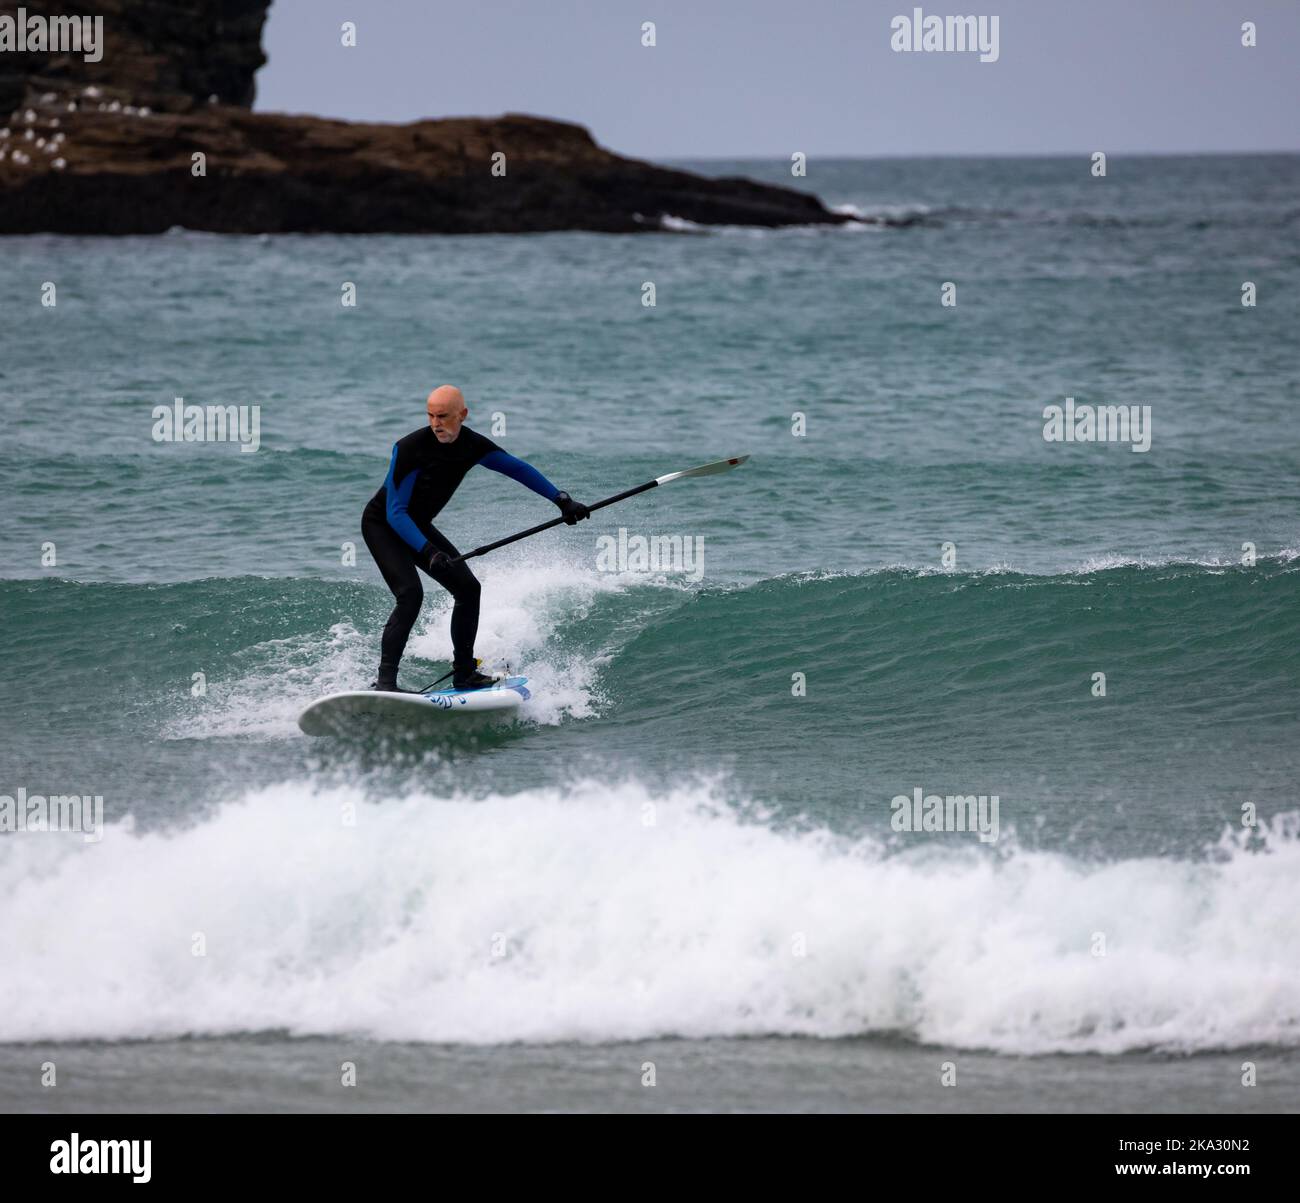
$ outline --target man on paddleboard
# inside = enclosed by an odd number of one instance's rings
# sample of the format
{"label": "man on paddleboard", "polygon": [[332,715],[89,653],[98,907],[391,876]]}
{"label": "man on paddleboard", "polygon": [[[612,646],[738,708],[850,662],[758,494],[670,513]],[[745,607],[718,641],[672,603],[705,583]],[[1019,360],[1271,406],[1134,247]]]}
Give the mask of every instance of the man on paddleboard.
{"label": "man on paddleboard", "polygon": [[365,508],[362,521],[363,538],[396,602],[383,631],[378,677],[370,689],[399,692],[397,672],[408,638],[422,606],[423,592],[417,569],[421,569],[452,595],[453,684],[456,689],[484,688],[495,681],[477,670],[473,649],[479,620],[480,584],[465,562],[447,563],[460,553],[431,523],[472,467],[478,464],[510,477],[557,505],[568,526],[591,516],[587,508],[556,487],[534,467],[502,450],[493,441],[462,424],[469,414],[461,391],[452,385],[435,388],[427,400],[428,425],[394,443],[387,479]]}

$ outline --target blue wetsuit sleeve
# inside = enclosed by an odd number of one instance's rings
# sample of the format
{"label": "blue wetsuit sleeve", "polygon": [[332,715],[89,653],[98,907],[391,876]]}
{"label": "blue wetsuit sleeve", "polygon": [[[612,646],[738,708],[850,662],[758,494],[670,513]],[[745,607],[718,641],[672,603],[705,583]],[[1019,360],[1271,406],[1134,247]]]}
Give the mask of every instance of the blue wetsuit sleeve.
{"label": "blue wetsuit sleeve", "polygon": [[418,553],[428,542],[406,510],[419,474],[419,469],[408,471],[399,482],[397,478],[398,448],[395,444],[388,474],[385,482],[386,514],[390,527]]}
{"label": "blue wetsuit sleeve", "polygon": [[554,501],[560,490],[533,466],[499,449],[490,452],[478,461],[480,465],[508,476],[550,501]]}

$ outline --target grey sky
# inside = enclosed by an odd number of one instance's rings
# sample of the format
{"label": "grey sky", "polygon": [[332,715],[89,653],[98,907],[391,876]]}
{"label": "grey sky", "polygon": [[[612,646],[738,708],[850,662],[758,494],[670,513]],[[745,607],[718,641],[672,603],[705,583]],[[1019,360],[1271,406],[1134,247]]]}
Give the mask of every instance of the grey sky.
{"label": "grey sky", "polygon": [[[603,146],[637,157],[787,157],[794,149],[821,156],[1087,152],[1300,150],[1300,5],[1294,0],[944,0],[921,6],[925,15],[982,14],[999,16],[999,61],[985,64],[973,53],[893,53],[890,19],[917,6],[893,0],[661,0],[274,0],[264,41],[270,62],[258,75],[258,109],[386,121],[518,111],[583,123]],[[358,47],[342,49],[339,28],[345,19],[358,22]],[[1257,22],[1258,46],[1241,46],[1243,20]],[[656,21],[658,46],[642,47],[640,26]]]}

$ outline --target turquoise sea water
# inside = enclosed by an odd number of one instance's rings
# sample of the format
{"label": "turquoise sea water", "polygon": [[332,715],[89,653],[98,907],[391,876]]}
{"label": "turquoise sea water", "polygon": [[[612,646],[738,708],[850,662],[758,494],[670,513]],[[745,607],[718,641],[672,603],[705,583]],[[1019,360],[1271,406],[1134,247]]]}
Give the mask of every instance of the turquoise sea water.
{"label": "turquoise sea water", "polygon": [[[934,1048],[1005,1055],[1162,1056],[1152,1074],[1232,1050],[1291,1066],[1300,1022],[1295,780],[1300,766],[1300,367],[1296,350],[1300,158],[1113,159],[1105,181],[1071,159],[815,163],[807,185],[827,201],[899,223],[865,229],[460,238],[220,237],[178,231],[159,239],[22,238],[0,242],[3,325],[0,550],[0,792],[102,794],[108,827],[102,842],[35,834],[1,840],[0,1042],[347,1037],[426,1048],[792,1036],[885,1042],[929,1066]],[[485,590],[479,653],[537,683],[523,723],[472,744],[445,738],[389,746],[305,740],[294,719],[312,697],[369,681],[389,598],[359,538],[360,509],[383,478],[391,441],[419,425],[427,390],[457,382],[479,427],[584,501],[708,459],[750,451],[752,462],[725,477],[676,483],[475,562]],[[553,516],[534,495],[487,471],[472,474],[438,524],[463,549]],[[999,838],[894,831],[890,800],[914,791],[999,796]],[[154,441],[154,406],[186,403],[259,406],[260,446]],[[1044,406],[1150,405],[1151,447],[1044,441]],[[702,573],[602,572],[597,539],[620,531],[703,540]],[[446,611],[432,584],[403,675],[421,685],[446,669]],[[782,164],[692,165],[782,182]],[[1227,1087],[1188,1103],[1226,1110],[1252,1105]],[[257,1106],[257,1088],[232,1085],[220,1105]]]}

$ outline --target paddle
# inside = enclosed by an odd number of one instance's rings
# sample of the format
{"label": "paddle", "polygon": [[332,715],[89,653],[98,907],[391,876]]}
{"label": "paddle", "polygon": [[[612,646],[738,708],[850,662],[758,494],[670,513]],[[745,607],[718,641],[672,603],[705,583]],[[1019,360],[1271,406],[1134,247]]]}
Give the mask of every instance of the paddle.
{"label": "paddle", "polygon": [[[716,474],[728,471],[746,462],[750,457],[746,455],[716,461],[689,469],[667,474],[592,504],[586,508],[592,512],[641,493],[658,486],[678,479]],[[557,518],[450,559],[444,563],[455,564],[486,553],[564,523],[564,517]]]}

